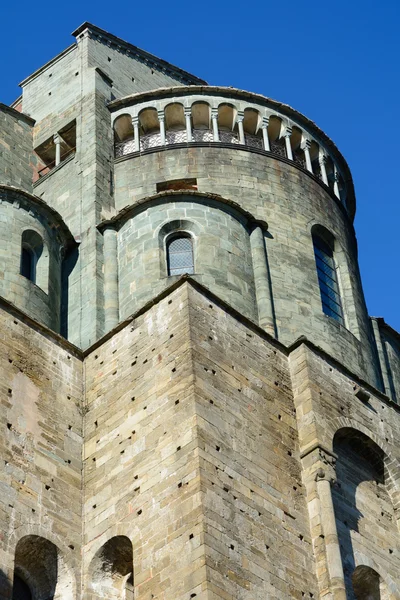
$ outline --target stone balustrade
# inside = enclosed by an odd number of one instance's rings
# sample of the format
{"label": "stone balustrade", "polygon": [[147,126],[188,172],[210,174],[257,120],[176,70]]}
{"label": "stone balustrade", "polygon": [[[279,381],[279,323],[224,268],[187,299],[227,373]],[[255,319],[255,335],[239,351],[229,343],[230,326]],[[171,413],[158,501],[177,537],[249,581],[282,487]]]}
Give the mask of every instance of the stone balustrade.
{"label": "stone balustrade", "polygon": [[232,145],[250,151],[264,152],[269,155],[291,161],[297,166],[312,174],[323,184],[329,188],[339,201],[346,205],[346,185],[337,162],[316,136],[285,115],[260,105],[243,101],[233,102],[228,98],[199,95],[194,93],[180,98],[153,98],[151,102],[135,102],[133,97],[124,102],[125,106],[113,113],[113,122],[115,153],[116,159],[153,149],[171,147],[181,144],[194,144],[215,143],[221,146]]}

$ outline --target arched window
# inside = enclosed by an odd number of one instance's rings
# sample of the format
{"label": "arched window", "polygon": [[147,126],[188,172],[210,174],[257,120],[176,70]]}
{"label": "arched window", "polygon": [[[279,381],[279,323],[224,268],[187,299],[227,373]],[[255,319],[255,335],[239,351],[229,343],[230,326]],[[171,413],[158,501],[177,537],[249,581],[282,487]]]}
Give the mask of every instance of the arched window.
{"label": "arched window", "polygon": [[35,230],[28,230],[23,231],[21,241],[21,249],[20,274],[28,279],[38,286],[46,293],[48,293],[49,275],[49,254],[47,246],[40,235]]}
{"label": "arched window", "polygon": [[192,238],[187,234],[178,234],[170,238],[167,242],[167,253],[168,275],[193,274],[194,272],[194,262]]}
{"label": "arched window", "polygon": [[333,318],[344,326],[344,319],[341,301],[336,268],[334,259],[333,244],[333,239],[331,243],[314,233],[312,237],[319,285],[323,312],[327,315]]}
{"label": "arched window", "polygon": [[25,277],[34,283],[36,282],[36,268],[37,258],[35,253],[33,249],[26,243],[22,245],[21,254],[21,258],[20,273]]}

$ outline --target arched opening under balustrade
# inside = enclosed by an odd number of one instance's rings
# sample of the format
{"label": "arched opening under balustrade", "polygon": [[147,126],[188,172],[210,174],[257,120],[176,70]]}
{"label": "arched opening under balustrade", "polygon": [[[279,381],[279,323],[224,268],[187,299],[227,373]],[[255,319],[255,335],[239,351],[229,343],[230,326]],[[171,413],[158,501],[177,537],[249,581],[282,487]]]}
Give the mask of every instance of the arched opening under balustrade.
{"label": "arched opening under balustrade", "polygon": [[133,600],[134,596],[133,551],[131,542],[127,536],[120,535],[112,538],[105,543],[97,552],[92,560],[89,571],[89,585],[90,591],[94,593],[97,599],[118,599]]}
{"label": "arched opening under balustrade", "polygon": [[310,146],[310,157],[312,168],[312,172],[320,179],[322,179],[322,176],[320,164],[320,148],[318,143],[313,140],[312,139]]}
{"label": "arched opening under balustrade", "polygon": [[261,128],[262,118],[260,114],[257,110],[250,108],[246,108],[244,111],[244,116],[243,125],[245,136],[245,143],[249,146],[258,148],[263,149],[264,145],[263,146],[262,130]]}
{"label": "arched opening under balustrade", "polygon": [[292,150],[293,158],[294,162],[300,166],[305,169],[306,167],[305,153],[301,146],[303,139],[303,132],[297,127],[293,125],[292,132],[290,138],[290,142]]}
{"label": "arched opening under balustrade", "polygon": [[194,142],[206,141],[209,142],[213,141],[213,134],[211,130],[211,108],[209,104],[205,102],[196,102],[192,104],[191,110],[193,130],[192,135]]}
{"label": "arched opening under balustrade", "polygon": [[131,114],[123,114],[116,118],[113,125],[114,135],[114,149],[115,157],[119,157],[135,151],[134,136],[134,131]]}
{"label": "arched opening under balustrade", "polygon": [[138,116],[139,126],[140,150],[156,147],[161,145],[160,124],[156,108],[151,108],[146,108],[141,111]]}
{"label": "arched opening under balustrade", "polygon": [[218,108],[218,122],[219,138],[220,142],[225,143],[231,143],[238,144],[239,140],[238,129],[236,121],[237,115],[237,111],[235,107],[231,104],[227,103],[221,103]]}
{"label": "arched opening under balustrade", "polygon": [[286,157],[286,152],[284,139],[282,133],[283,125],[282,121],[278,116],[272,115],[269,119],[268,130],[268,134],[270,145],[271,152],[280,156]]}
{"label": "arched opening under balustrade", "polygon": [[169,144],[183,143],[187,141],[185,116],[183,104],[177,103],[173,103],[166,106],[165,111],[166,139]]}

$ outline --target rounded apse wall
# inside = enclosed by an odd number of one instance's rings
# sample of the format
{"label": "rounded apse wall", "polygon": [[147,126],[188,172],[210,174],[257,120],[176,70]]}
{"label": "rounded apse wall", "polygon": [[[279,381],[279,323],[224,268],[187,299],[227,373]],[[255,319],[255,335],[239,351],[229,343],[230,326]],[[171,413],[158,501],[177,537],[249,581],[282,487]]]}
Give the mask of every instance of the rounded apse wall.
{"label": "rounded apse wall", "polygon": [[[357,255],[357,246],[352,222],[344,206],[310,174],[299,168],[282,160],[243,149],[214,146],[172,147],[132,156],[115,164],[115,198],[117,209],[129,205],[133,208],[145,198],[151,198],[163,182],[195,178],[198,190],[202,194],[219,195],[237,204],[255,218],[268,223],[268,235],[265,239],[269,266],[277,335],[278,339],[288,346],[301,336],[305,336],[354,371],[379,386],[374,345],[360,278]],[[344,313],[344,324],[340,323],[323,313],[313,245],[313,228],[318,226],[330,233],[334,243],[335,258],[339,273],[338,280]],[[125,304],[120,316],[130,313]],[[143,227],[155,228],[153,224],[143,222]],[[132,286],[138,290],[137,284],[132,280]],[[231,304],[231,299],[220,296]],[[211,291],[218,292],[209,284]],[[248,309],[244,314],[250,316]],[[239,310],[238,304],[232,305]]]}
{"label": "rounded apse wall", "polygon": [[54,330],[59,332],[60,324],[62,251],[67,241],[62,230],[54,220],[54,215],[46,207],[39,204],[39,200],[25,193],[14,190],[1,188],[0,193],[0,250],[1,254],[0,271],[0,295],[32,318]]}
{"label": "rounded apse wall", "polygon": [[120,320],[127,317],[173,282],[180,276],[179,259],[175,269],[170,266],[171,240],[186,238],[192,253],[192,277],[214,292],[247,317],[256,320],[257,314],[249,234],[245,217],[233,208],[211,199],[199,198],[184,195],[179,197],[167,197],[149,204],[123,224],[118,233],[119,294]]}

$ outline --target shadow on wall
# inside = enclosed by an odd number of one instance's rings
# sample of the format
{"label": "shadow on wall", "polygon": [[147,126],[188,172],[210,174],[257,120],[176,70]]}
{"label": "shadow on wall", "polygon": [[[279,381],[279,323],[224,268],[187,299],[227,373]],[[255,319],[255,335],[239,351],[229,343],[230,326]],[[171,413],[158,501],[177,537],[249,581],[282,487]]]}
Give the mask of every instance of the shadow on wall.
{"label": "shadow on wall", "polygon": [[10,582],[5,572],[1,569],[0,570],[0,600],[10,600],[11,598],[11,593],[12,591]]}
{"label": "shadow on wall", "polygon": [[[345,427],[337,432],[334,439],[334,451],[337,455],[336,472],[338,485],[333,488],[333,498],[348,600],[391,600],[392,597],[381,574],[371,568],[370,564],[385,565],[385,572],[395,572],[399,567],[395,558],[390,559],[392,550],[395,546],[398,533],[393,507],[387,488],[387,475],[385,467],[386,454],[372,440],[362,433]],[[360,564],[360,555],[368,552],[368,565]]]}
{"label": "shadow on wall", "polygon": [[79,252],[77,248],[75,248],[66,256],[62,264],[61,289],[61,307],[60,330],[60,334],[68,340],[68,317],[69,295],[70,276],[78,260]]}

